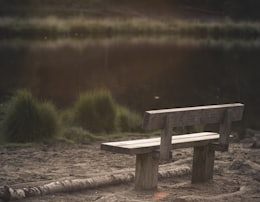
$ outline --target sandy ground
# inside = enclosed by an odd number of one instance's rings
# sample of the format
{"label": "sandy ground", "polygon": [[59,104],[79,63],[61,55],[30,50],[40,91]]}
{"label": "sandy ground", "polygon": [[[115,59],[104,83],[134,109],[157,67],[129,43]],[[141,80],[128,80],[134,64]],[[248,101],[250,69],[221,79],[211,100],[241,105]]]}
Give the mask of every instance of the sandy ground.
{"label": "sandy ground", "polygon": [[[251,143],[233,143],[230,148],[231,151],[223,153],[217,152],[215,164],[218,168],[214,175],[214,180],[208,183],[192,185],[190,182],[191,175],[187,175],[166,179],[159,181],[158,190],[145,192],[135,191],[133,183],[110,186],[88,190],[70,193],[60,193],[45,196],[28,198],[20,201],[37,201],[35,202],[45,201],[49,202],[54,201],[96,201],[100,202],[105,201],[161,201],[183,202],[188,201],[205,201],[260,202],[260,150],[250,148]],[[109,174],[113,173],[134,171],[135,162],[135,156],[124,155],[108,153],[100,150],[100,144],[96,143],[91,145],[66,145],[62,144],[24,148],[0,148],[0,186],[7,185],[18,188],[39,185],[58,180],[80,178],[86,178]],[[173,161],[168,166],[175,167],[187,165],[191,166],[192,156],[192,149],[184,149],[180,150],[174,150],[173,157]]]}

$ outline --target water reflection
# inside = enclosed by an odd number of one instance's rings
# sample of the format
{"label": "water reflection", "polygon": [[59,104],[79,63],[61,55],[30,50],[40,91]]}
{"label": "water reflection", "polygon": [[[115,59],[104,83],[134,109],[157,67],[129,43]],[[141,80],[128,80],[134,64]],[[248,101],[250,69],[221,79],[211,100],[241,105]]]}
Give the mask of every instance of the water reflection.
{"label": "water reflection", "polygon": [[7,92],[19,88],[30,88],[34,94],[44,98],[52,99],[59,106],[69,106],[80,92],[97,88],[109,88],[120,103],[142,112],[147,109],[163,108],[179,106],[186,106],[239,101],[244,102],[249,102],[252,106],[260,102],[255,86],[260,86],[258,76],[260,40],[250,41],[223,41],[199,40],[168,38],[153,39],[135,38],[118,38],[114,39],[92,40],[63,40],[49,41],[44,39],[40,41],[26,41],[16,40],[0,42],[0,92]]}
{"label": "water reflection", "polygon": [[253,39],[249,40],[233,39],[222,39],[202,38],[189,38],[191,37],[186,38],[178,36],[158,36],[154,38],[152,37],[141,36],[139,37],[131,37],[123,36],[123,37],[99,38],[94,39],[92,38],[81,39],[73,38],[67,38],[52,40],[45,36],[40,40],[29,40],[16,38],[12,39],[0,40],[0,48],[6,47],[19,48],[25,47],[30,48],[54,48],[73,47],[71,48],[81,49],[89,45],[100,45],[106,46],[116,44],[120,44],[125,43],[133,45],[134,44],[141,44],[145,43],[154,44],[160,44],[171,43],[177,46],[204,47],[202,46],[213,47],[220,47],[224,49],[235,48],[233,47],[247,48],[260,47],[260,39],[258,38]]}

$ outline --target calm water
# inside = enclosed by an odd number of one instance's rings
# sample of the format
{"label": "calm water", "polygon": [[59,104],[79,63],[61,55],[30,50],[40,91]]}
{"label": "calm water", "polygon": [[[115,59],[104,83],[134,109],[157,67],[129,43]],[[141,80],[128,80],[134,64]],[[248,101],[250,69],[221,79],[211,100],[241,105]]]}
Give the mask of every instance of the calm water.
{"label": "calm water", "polygon": [[168,39],[147,40],[143,39],[123,39],[111,40],[83,41],[58,41],[26,42],[18,41],[0,42],[0,92],[5,93],[20,88],[30,88],[34,94],[40,97],[50,99],[58,106],[63,107],[71,105],[77,96],[81,92],[98,88],[106,88],[110,90],[118,102],[142,113],[148,109],[164,108],[232,102],[242,102],[247,104],[246,115],[250,113],[250,119],[259,118],[260,111],[258,105],[260,101],[260,78],[259,74],[260,62],[260,42],[225,42],[191,41]]}

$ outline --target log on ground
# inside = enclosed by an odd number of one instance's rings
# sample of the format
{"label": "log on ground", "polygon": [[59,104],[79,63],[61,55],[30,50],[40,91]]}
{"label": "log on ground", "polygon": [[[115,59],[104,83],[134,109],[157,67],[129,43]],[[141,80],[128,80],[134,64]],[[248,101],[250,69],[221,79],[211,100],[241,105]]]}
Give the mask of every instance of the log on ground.
{"label": "log on ground", "polygon": [[[66,192],[70,192],[96,188],[105,186],[121,184],[122,183],[129,183],[134,181],[134,172],[130,172],[125,174],[115,174],[84,179],[76,179],[57,181],[42,185],[43,186],[38,186],[23,188],[18,188],[18,189],[7,186],[0,188],[0,200],[7,201],[23,199],[28,197],[39,196],[57,193]],[[165,169],[160,170],[158,177],[160,179],[162,179],[189,174],[191,173],[191,168],[186,166],[187,167],[182,167],[174,169],[168,170],[163,170]]]}

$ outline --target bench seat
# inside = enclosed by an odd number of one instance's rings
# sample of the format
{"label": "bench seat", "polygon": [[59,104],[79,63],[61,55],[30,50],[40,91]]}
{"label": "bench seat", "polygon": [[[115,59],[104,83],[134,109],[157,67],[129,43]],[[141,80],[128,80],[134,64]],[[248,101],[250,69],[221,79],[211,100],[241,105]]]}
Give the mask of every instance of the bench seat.
{"label": "bench seat", "polygon": [[[103,143],[101,145],[101,149],[104,150],[117,153],[128,154],[139,154],[148,153],[160,149],[161,137],[157,137],[155,138],[143,139],[124,141],[113,142]],[[172,136],[172,142],[171,140],[172,149],[185,148],[189,147],[202,146],[218,140],[220,136],[218,133],[208,132],[203,132],[199,133],[196,133],[180,135]]]}

